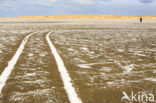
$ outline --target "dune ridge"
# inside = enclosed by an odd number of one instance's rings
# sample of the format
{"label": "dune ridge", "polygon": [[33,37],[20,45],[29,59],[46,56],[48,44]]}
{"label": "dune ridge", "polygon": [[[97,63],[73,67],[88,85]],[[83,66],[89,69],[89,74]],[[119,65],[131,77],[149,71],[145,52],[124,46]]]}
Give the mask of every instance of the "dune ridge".
{"label": "dune ridge", "polygon": [[140,19],[138,18],[142,17],[143,19],[156,20],[156,16],[125,16],[113,15],[56,15],[54,16],[26,16],[12,17],[1,17],[1,19],[106,19],[117,20],[121,20],[119,19],[124,20],[131,20]]}

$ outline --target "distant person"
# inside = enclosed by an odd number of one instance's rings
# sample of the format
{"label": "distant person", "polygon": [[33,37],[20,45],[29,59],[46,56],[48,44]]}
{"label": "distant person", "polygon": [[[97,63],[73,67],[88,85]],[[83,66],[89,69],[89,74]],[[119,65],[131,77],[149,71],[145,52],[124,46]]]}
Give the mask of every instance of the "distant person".
{"label": "distant person", "polygon": [[141,24],[143,19],[141,18],[140,18],[140,22]]}

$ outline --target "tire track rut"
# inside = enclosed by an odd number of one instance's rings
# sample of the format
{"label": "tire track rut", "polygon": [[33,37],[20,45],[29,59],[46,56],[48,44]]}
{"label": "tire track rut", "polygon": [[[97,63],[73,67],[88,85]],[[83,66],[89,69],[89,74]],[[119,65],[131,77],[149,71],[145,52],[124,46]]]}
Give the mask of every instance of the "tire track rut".
{"label": "tire track rut", "polygon": [[35,34],[31,36],[26,45],[24,50],[19,58],[18,62],[15,66],[13,71],[8,80],[5,87],[3,89],[1,97],[1,102],[6,103],[69,103],[68,98],[63,87],[63,84],[58,71],[56,63],[54,57],[50,54],[49,45],[48,47],[47,42],[45,39],[45,33],[41,32]]}

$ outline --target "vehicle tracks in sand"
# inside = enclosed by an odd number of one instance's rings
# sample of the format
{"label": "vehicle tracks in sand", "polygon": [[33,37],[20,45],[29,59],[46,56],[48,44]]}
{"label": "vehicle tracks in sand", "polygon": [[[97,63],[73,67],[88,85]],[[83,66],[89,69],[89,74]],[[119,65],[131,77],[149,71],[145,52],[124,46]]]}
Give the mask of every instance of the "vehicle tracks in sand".
{"label": "vehicle tracks in sand", "polygon": [[11,69],[5,69],[5,72],[2,74],[6,76],[1,76],[1,81],[4,82],[1,90],[0,103],[29,103],[70,103],[68,102],[75,103],[82,103],[80,102],[72,102],[68,99],[68,95],[64,89],[63,83],[55,61],[55,59],[51,53],[49,46],[45,38],[45,36],[46,32],[39,32],[37,33],[33,33],[26,38],[28,39],[24,39],[22,43],[24,42],[24,46],[20,49],[19,48],[20,52],[19,51],[15,52],[20,54],[16,54],[15,54],[13,58],[10,60],[14,63],[9,64],[11,65],[5,68],[9,68],[8,67]]}

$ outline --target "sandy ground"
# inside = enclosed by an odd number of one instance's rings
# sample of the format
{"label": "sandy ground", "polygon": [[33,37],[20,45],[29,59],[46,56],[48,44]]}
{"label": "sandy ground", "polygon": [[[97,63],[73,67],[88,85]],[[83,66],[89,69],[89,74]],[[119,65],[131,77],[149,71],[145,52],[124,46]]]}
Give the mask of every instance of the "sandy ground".
{"label": "sandy ground", "polygon": [[[34,34],[28,41],[24,50],[13,70],[13,71],[8,79],[0,97],[0,102],[5,103],[70,103],[63,85],[63,83],[54,58],[51,52],[45,37],[49,30],[55,32],[49,36],[54,44],[63,61],[72,80],[73,87],[76,89],[76,92],[83,103],[121,103],[122,93],[124,91],[128,93],[134,91],[135,93],[140,92],[151,93],[156,94],[156,40],[156,23],[152,22],[152,21],[140,24],[136,22],[130,23],[132,21],[124,22],[90,23],[74,23],[67,21],[62,22],[60,21],[50,21],[46,20],[41,22],[35,21],[22,21],[10,22],[4,22],[0,24],[0,40],[6,39],[0,45],[0,51],[6,51],[1,53],[0,58],[3,58],[10,53],[10,58],[15,52],[18,46],[26,35],[32,32],[40,31],[38,33]],[[6,65],[1,66],[3,63],[7,63],[9,59],[0,59],[0,69],[2,72]],[[15,49],[9,49],[14,45]],[[130,102],[122,102],[126,103]]]}
{"label": "sandy ground", "polygon": [[22,102],[23,103],[32,103],[30,102],[37,103],[67,103],[68,100],[64,90],[63,87],[61,79],[57,70],[57,67],[55,62],[53,56],[50,55],[48,46],[45,40],[44,39],[44,34],[46,33],[39,33],[37,34],[32,36],[28,42],[25,49],[20,57],[18,62],[15,67],[3,90],[2,95],[2,102],[5,103],[10,103],[8,102],[14,103],[14,102],[18,103]]}
{"label": "sandy ground", "polygon": [[17,48],[20,44],[20,43],[24,37],[24,36],[28,34],[28,32],[31,32],[29,31],[18,31],[18,34],[16,30],[12,31],[6,30],[0,30],[0,65],[1,63],[0,68],[0,74],[3,70],[3,67],[4,69],[7,65],[7,62],[10,60],[17,49]]}
{"label": "sandy ground", "polygon": [[155,76],[156,58],[156,43],[155,41],[156,37],[155,30],[139,30],[133,29],[135,30],[129,29],[106,29],[102,30],[66,30],[58,31],[51,37],[58,49],[60,54],[61,54],[74,82],[75,86],[79,88],[79,94],[85,103],[120,103],[122,95],[122,91],[128,91],[132,90],[136,92],[141,91],[151,92],[155,94],[156,93],[155,88],[156,74]]}

